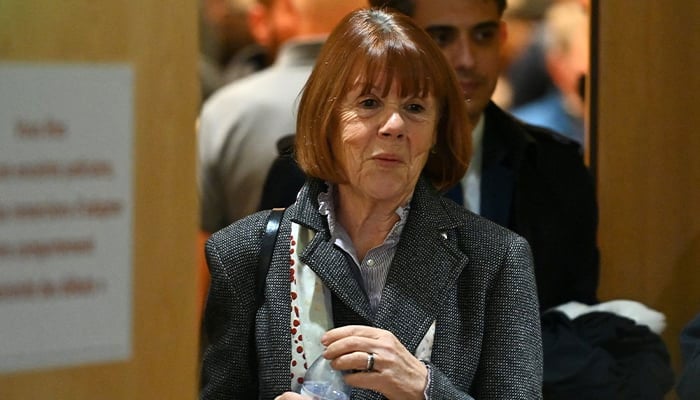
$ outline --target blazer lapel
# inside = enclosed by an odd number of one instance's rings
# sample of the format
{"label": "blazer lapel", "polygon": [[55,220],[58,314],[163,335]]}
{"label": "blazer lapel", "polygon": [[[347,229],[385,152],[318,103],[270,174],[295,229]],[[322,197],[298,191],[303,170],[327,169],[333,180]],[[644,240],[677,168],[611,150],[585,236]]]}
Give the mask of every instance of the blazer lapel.
{"label": "blazer lapel", "polygon": [[352,266],[342,251],[336,247],[320,234],[317,234],[300,256],[301,260],[311,268],[324,283],[328,289],[352,310],[366,320],[371,320],[371,308],[366,295],[352,271]]}
{"label": "blazer lapel", "polygon": [[[468,259],[457,247],[456,239],[451,232],[461,220],[450,217],[439,202],[444,200],[429,185],[425,180],[420,179],[413,196],[410,213],[393,260],[377,312],[373,315],[367,297],[358,280],[351,270],[352,266],[342,251],[329,242],[329,235],[324,218],[318,212],[318,206],[306,207],[299,203],[294,220],[307,226],[317,233],[300,255],[300,259],[315,272],[333,294],[351,310],[374,326],[391,331],[413,353],[444,304],[442,299],[448,289],[452,287],[463,269],[468,263]],[[311,192],[315,193],[318,189],[311,186]]]}
{"label": "blazer lapel", "polygon": [[522,137],[513,133],[519,130],[511,118],[491,102],[485,112],[485,121],[483,145],[482,177],[481,182],[481,215],[507,228],[510,223],[512,206],[516,181],[517,170],[524,153],[526,144]]}
{"label": "blazer lapel", "polygon": [[420,183],[416,190],[407,223],[403,231],[385,286],[379,308],[372,321],[374,326],[392,331],[411,353],[414,353],[430,326],[444,306],[444,296],[455,283],[463,269],[468,263],[467,257],[457,248],[456,239],[450,232],[456,222],[445,213],[435,212],[444,208],[436,203],[438,198],[428,195],[424,183]]}
{"label": "blazer lapel", "polygon": [[326,217],[319,213],[317,200],[318,194],[325,189],[325,183],[313,179],[308,181],[299,194],[292,220],[311,229],[316,234],[299,256],[301,260],[312,269],[334,295],[342,301],[353,311],[366,320],[371,320],[371,310],[367,296],[352,271],[352,266],[342,251],[334,246],[330,241],[330,235],[327,225]]}

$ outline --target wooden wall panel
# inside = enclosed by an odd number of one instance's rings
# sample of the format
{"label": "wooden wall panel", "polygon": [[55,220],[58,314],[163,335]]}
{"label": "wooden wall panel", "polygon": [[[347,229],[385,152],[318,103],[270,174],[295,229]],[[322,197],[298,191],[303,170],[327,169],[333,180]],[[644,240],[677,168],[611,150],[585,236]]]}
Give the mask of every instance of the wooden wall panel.
{"label": "wooden wall panel", "polygon": [[134,181],[132,314],[133,322],[133,357],[126,362],[0,375],[0,396],[3,400],[26,399],[192,399],[196,397],[198,334],[195,273],[197,220],[194,123],[199,105],[199,92],[196,67],[197,55],[197,6],[194,0],[128,0],[107,2],[72,0],[52,1],[30,0],[2,0],[0,4],[0,59],[39,62],[126,62],[134,67]]}
{"label": "wooden wall panel", "polygon": [[700,107],[697,94],[700,88],[700,36],[696,28],[700,13],[700,2],[695,0],[647,1],[600,0],[599,5],[598,81],[597,134],[597,161],[600,220],[599,238],[602,256],[600,295],[604,300],[622,298],[637,300],[666,314],[668,326],[664,336],[676,368],[680,365],[678,336],[683,325],[700,311],[700,155]]}

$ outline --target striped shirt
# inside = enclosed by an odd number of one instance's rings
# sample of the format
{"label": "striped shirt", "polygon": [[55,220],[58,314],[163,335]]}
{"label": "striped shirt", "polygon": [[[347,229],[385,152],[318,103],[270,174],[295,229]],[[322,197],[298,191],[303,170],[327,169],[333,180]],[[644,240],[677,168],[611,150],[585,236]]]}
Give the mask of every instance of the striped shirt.
{"label": "striped shirt", "polygon": [[408,216],[410,199],[405,206],[397,208],[396,213],[400,218],[388,234],[382,244],[369,250],[362,261],[358,259],[356,250],[347,232],[336,218],[334,202],[334,185],[328,183],[329,191],[319,194],[319,212],[327,217],[332,242],[350,256],[359,272],[362,279],[361,285],[364,289],[369,301],[372,311],[376,312],[380,302],[381,296],[400,236]]}

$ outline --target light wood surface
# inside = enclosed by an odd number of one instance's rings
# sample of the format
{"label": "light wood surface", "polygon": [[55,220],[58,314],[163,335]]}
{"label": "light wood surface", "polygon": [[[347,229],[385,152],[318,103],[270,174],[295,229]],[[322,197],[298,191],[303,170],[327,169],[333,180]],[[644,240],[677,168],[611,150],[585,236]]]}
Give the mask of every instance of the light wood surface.
{"label": "light wood surface", "polygon": [[197,54],[197,10],[195,1],[175,0],[78,1],[0,0],[0,59],[37,62],[115,62],[132,64],[134,71],[134,177],[132,324],[133,357],[126,362],[0,375],[0,398],[4,400],[37,399],[196,399],[198,335],[196,283],[197,213],[195,178],[195,148],[194,123],[199,105],[199,91],[196,68]]}
{"label": "light wood surface", "polygon": [[600,295],[603,300],[623,298],[639,301],[666,314],[668,326],[663,336],[667,344],[677,371],[680,365],[678,337],[681,329],[700,309],[700,133],[700,107],[697,94],[700,90],[700,37],[696,24],[700,16],[700,2],[695,0],[653,1],[616,1],[600,0],[599,80],[598,85],[598,194],[600,209],[599,241],[602,255]]}

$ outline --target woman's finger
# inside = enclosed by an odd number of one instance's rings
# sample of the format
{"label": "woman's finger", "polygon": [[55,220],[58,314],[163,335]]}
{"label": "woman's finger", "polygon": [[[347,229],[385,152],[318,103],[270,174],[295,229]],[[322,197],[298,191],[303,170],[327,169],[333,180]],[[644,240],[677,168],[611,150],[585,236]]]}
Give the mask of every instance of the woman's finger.
{"label": "woman's finger", "polygon": [[377,339],[381,337],[384,331],[378,328],[359,325],[349,325],[332,329],[326,332],[321,338],[321,342],[324,346],[328,346],[332,343],[338,340],[346,337],[355,336]]}

